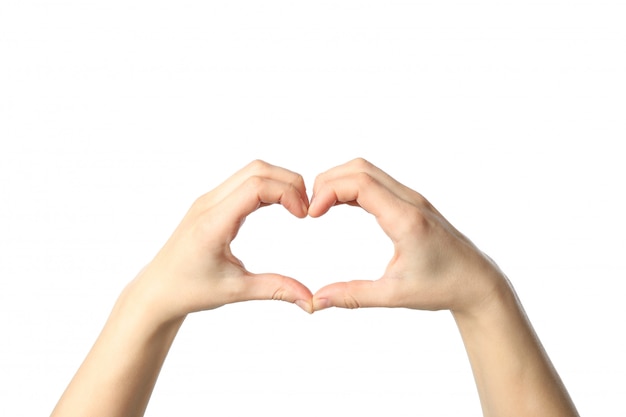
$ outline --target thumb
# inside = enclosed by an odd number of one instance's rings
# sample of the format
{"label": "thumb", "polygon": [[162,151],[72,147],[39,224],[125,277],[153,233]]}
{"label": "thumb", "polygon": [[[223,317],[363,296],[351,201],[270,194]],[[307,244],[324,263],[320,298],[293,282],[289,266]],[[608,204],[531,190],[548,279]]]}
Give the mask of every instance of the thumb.
{"label": "thumb", "polygon": [[310,290],[300,282],[292,278],[278,274],[271,273],[255,274],[250,273],[246,280],[247,280],[244,291],[242,301],[257,300],[280,300],[294,303],[308,313],[313,313],[312,296],[313,296]]}
{"label": "thumb", "polygon": [[326,286],[317,291],[313,297],[313,311],[316,311],[331,307],[336,307],[353,309],[367,307],[390,307],[390,300],[389,287],[380,280],[375,281],[367,280],[356,280],[354,281],[333,283]]}

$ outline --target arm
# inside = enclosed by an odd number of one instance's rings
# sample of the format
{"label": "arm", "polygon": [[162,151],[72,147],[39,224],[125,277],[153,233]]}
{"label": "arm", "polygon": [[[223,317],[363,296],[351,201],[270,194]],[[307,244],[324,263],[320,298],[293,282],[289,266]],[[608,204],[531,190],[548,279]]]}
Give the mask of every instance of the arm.
{"label": "arm", "polygon": [[458,231],[420,194],[397,182],[386,173],[364,160],[358,159],[324,172],[316,178],[309,214],[314,217],[322,216],[335,204],[347,204],[359,206],[375,216],[379,224],[394,244],[394,255],[381,278],[375,281],[354,281],[331,284],[319,290],[313,297],[314,311],[334,306],[347,308],[368,307],[400,307],[425,310],[450,310],[459,328],[472,368],[485,416],[553,416],[573,417],[578,415],[574,405],[527,318],[513,288],[501,270],[468,239]]}
{"label": "arm", "polygon": [[246,216],[262,206],[279,203],[296,217],[306,217],[308,205],[303,179],[295,173],[256,160],[238,172],[214,190],[200,197],[192,206],[170,238],[155,257],[123,291],[116,303],[101,333],[52,412],[52,417],[87,416],[143,416],[161,368],[173,341],[187,314],[192,312],[217,308],[225,304],[249,300],[278,299],[295,303],[308,312],[312,311],[311,292],[297,280],[276,274],[253,274],[247,271],[239,260],[231,253],[230,246]]}

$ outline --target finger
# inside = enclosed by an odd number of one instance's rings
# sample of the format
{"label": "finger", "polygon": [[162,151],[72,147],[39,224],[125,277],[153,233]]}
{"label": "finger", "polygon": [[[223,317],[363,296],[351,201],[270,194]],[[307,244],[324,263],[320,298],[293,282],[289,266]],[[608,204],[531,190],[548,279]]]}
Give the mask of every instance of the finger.
{"label": "finger", "polygon": [[305,217],[308,213],[307,200],[303,198],[296,186],[290,183],[283,182],[276,180],[258,176],[253,176],[248,178],[228,196],[224,198],[223,203],[225,212],[233,219],[240,219],[248,215],[263,205],[279,204],[283,205],[286,209],[294,215],[301,218]]}
{"label": "finger", "polygon": [[317,176],[313,188],[313,195],[317,195],[320,188],[327,182],[346,176],[359,173],[365,173],[371,176],[399,197],[410,202],[423,197],[415,191],[397,181],[388,174],[368,161],[362,158],[356,158],[344,164],[335,167]]}
{"label": "finger", "polygon": [[414,221],[420,219],[417,207],[400,198],[377,180],[368,174],[360,172],[325,182],[319,189],[308,210],[309,216],[318,217],[324,214],[334,205],[340,203],[355,203],[375,216],[383,231],[395,242],[406,232],[407,228],[412,227]]}
{"label": "finger", "polygon": [[385,281],[381,280],[373,281],[359,280],[354,281],[334,283],[322,288],[315,293],[312,300],[313,306],[313,311],[316,311],[331,307],[349,308],[349,309],[369,307],[391,307],[390,302],[393,299],[391,295],[391,290]]}
{"label": "finger", "polygon": [[258,300],[279,300],[294,303],[308,313],[313,313],[312,296],[313,296],[310,290],[300,282],[292,278],[277,274],[266,273],[264,274],[251,274],[245,278],[244,290],[241,295],[241,301]]}
{"label": "finger", "polygon": [[300,218],[306,217],[309,209],[294,185],[260,177],[250,177],[218,204],[201,213],[202,235],[220,236],[224,238],[223,243],[229,243],[234,239],[247,216],[262,206],[280,203],[292,214]]}
{"label": "finger", "polygon": [[224,199],[229,195],[249,178],[254,176],[258,176],[293,185],[299,193],[308,206],[308,198],[304,181],[301,175],[297,173],[281,167],[273,165],[261,160],[255,160],[246,165],[213,190],[199,198],[206,201],[205,205],[211,205]]}

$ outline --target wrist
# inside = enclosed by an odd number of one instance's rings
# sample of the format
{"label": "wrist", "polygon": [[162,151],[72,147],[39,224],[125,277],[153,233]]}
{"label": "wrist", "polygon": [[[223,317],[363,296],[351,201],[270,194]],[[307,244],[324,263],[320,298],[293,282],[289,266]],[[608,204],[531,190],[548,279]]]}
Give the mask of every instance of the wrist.
{"label": "wrist", "polygon": [[468,352],[472,357],[472,352],[485,349],[489,346],[513,344],[516,350],[534,340],[532,329],[513,287],[507,278],[503,275],[498,282],[484,298],[471,309],[451,312],[466,346]]}
{"label": "wrist", "polygon": [[461,308],[455,309],[451,309],[451,313],[457,322],[462,322],[481,321],[491,317],[497,316],[505,311],[513,309],[516,310],[519,306],[516,294],[508,278],[501,271],[494,271],[483,276],[481,290],[477,291],[477,295],[472,303],[468,303]]}
{"label": "wrist", "polygon": [[517,415],[530,416],[543,415],[574,416],[578,415],[570,398],[538,338],[510,282],[503,276],[502,282],[479,307],[469,311],[453,311],[452,313],[464,343],[472,368],[485,414],[494,415]]}
{"label": "wrist", "polygon": [[155,275],[146,267],[123,289],[116,303],[116,309],[129,318],[141,323],[142,327],[156,331],[165,327],[180,326],[186,317],[186,313],[175,312],[167,298],[168,292],[163,286],[161,279]]}

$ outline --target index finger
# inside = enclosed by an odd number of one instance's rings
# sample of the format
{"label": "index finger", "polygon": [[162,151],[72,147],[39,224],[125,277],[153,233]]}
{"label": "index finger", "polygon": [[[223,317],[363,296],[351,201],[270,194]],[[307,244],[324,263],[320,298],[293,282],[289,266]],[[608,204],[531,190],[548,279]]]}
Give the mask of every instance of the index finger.
{"label": "index finger", "polygon": [[208,200],[210,206],[219,202],[235,191],[251,177],[262,177],[292,185],[298,192],[308,206],[308,198],[304,181],[301,175],[282,167],[274,165],[261,160],[254,160],[236,172],[230,177],[214,189],[199,198]]}
{"label": "index finger", "polygon": [[258,176],[253,176],[248,178],[231,193],[218,203],[213,212],[217,214],[214,218],[214,227],[223,231],[228,230],[231,239],[233,238],[245,218],[260,207],[275,204],[281,204],[296,217],[302,218],[306,216],[308,211],[308,204],[302,197],[297,187],[293,184]]}
{"label": "index finger", "polygon": [[[311,217],[319,217],[328,211],[335,204],[356,204],[375,216],[383,231],[396,243],[407,229],[401,225],[410,225],[416,217],[415,213],[416,207],[399,197],[375,178],[364,171],[325,181],[321,184],[309,208],[308,212]],[[396,221],[399,219],[406,220],[401,222]]]}
{"label": "index finger", "polygon": [[379,168],[363,158],[356,158],[348,162],[330,169],[322,173],[317,176],[313,188],[313,195],[317,194],[319,189],[328,181],[361,172],[366,173],[373,177],[383,186],[401,198],[411,203],[419,200],[423,197],[419,193],[402,184],[385,172]]}

